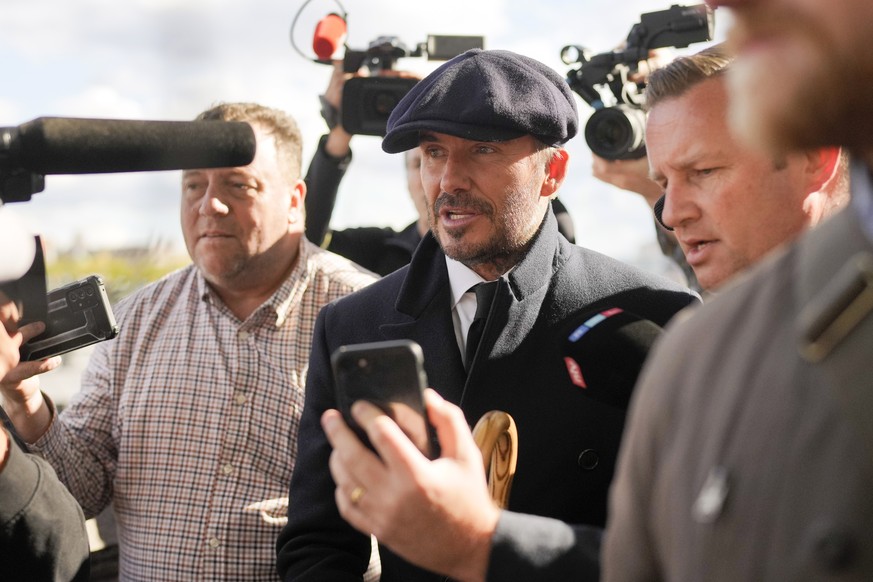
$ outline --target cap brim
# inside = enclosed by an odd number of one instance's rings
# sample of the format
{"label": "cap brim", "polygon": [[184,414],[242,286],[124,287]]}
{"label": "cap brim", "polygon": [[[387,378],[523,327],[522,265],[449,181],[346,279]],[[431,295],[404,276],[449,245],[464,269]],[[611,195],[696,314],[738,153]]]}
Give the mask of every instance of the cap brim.
{"label": "cap brim", "polygon": [[420,131],[430,131],[445,134],[473,141],[495,142],[516,139],[525,135],[523,131],[505,128],[500,128],[459,123],[446,120],[420,120],[397,126],[387,133],[382,142],[382,150],[388,153],[398,153],[415,148],[419,145]]}

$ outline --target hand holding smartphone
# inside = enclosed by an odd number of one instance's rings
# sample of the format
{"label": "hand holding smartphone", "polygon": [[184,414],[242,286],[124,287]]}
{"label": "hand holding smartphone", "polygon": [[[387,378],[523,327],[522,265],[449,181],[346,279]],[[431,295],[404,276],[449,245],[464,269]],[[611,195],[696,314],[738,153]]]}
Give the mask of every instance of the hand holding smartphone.
{"label": "hand holding smartphone", "polygon": [[83,279],[50,291],[46,298],[48,306],[47,314],[44,320],[46,327],[45,331],[22,345],[20,351],[22,360],[39,360],[69,352],[89,345],[114,338],[119,330],[102,279],[98,276],[92,275]]}
{"label": "hand holding smartphone", "polygon": [[363,430],[352,418],[350,410],[353,403],[358,400],[367,400],[380,408],[395,421],[425,456],[432,459],[439,456],[439,445],[434,431],[427,419],[422,391],[428,386],[423,364],[423,355],[420,345],[410,340],[390,340],[342,346],[333,353],[331,359],[338,407],[346,422],[368,447],[373,448]]}

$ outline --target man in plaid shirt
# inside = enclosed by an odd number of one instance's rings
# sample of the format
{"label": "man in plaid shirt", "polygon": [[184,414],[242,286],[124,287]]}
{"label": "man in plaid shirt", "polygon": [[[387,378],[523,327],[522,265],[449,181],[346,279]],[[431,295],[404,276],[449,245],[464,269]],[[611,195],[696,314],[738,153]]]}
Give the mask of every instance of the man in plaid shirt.
{"label": "man in plaid shirt", "polygon": [[113,502],[118,523],[121,580],[276,580],[275,541],[280,526],[250,509],[252,504],[286,495],[296,453],[296,438],[315,316],[324,304],[371,283],[376,277],[351,262],[316,247],[303,237],[305,185],[300,177],[301,137],[295,121],[285,114],[256,104],[220,104],[198,116],[198,120],[247,121],[258,137],[255,161],[244,167],[184,171],[180,219],[192,265],[175,272],[122,300],[115,309],[121,332],[115,340],[99,344],[84,374],[81,390],[60,416],[31,375],[57,367],[59,358],[19,364],[0,386],[15,427],[31,448],[49,460],[89,517]]}

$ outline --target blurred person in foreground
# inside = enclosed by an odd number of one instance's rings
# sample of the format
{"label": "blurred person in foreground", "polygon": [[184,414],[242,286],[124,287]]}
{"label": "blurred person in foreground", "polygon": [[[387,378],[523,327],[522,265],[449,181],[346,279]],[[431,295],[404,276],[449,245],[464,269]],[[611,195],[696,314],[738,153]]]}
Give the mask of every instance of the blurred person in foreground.
{"label": "blurred person in foreground", "polygon": [[[441,458],[431,462],[419,454],[422,469],[411,482],[401,474],[386,482],[333,478],[334,460],[321,417],[339,422],[330,410],[337,408],[329,356],[342,345],[390,339],[411,339],[422,345],[429,384],[445,399],[459,406],[470,426],[493,408],[514,416],[519,435],[518,465],[509,502],[510,510],[588,525],[583,566],[596,580],[600,529],[605,520],[605,500],[624,420],[624,408],[592,399],[570,380],[561,351],[566,321],[581,312],[622,308],[662,325],[698,297],[682,286],[569,243],[559,232],[549,204],[566,177],[568,154],[563,145],[577,132],[578,114],[566,80],[541,62],[511,52],[471,50],[445,63],[417,84],[392,111],[381,147],[391,154],[419,148],[430,229],[408,266],[321,310],[316,327],[295,471],[292,476],[288,522],[278,541],[278,568],[284,580],[359,580],[368,562],[370,533],[381,542],[382,582],[424,580],[500,574],[501,560],[489,563],[489,548],[507,538],[500,533],[527,527],[527,522],[497,511],[488,498],[483,501],[484,518],[473,523],[464,520],[455,536],[431,536],[427,518],[453,510],[456,497],[430,496],[451,476],[439,469],[454,464],[453,448],[447,443]],[[437,540],[460,542],[467,552],[476,540],[477,554],[468,567],[446,547],[440,555],[405,551]],[[478,310],[485,327],[477,345],[469,331]],[[378,471],[380,460],[368,452],[357,459]],[[461,484],[459,495],[476,495]],[[404,509],[428,507],[424,513]]]}
{"label": "blurred person in foreground", "polygon": [[202,122],[243,121],[252,124],[258,145],[254,161],[245,167],[190,170],[182,172],[181,219],[183,235],[193,264],[152,283],[119,303],[115,311],[121,331],[116,339],[98,345],[83,376],[81,390],[60,415],[22,364],[0,384],[13,424],[31,449],[49,460],[89,517],[98,514],[111,500],[115,510],[120,551],[119,564],[121,580],[276,580],[274,545],[279,527],[246,508],[255,503],[284,496],[296,453],[296,438],[314,319],[323,304],[369,284],[375,278],[345,259],[319,249],[303,237],[305,185],[300,177],[301,137],[295,121],[285,113],[255,104],[219,104],[197,116]]}
{"label": "blurred person in foreground", "polygon": [[738,58],[729,76],[731,127],[749,143],[776,157],[801,149],[844,146],[851,154],[851,204],[785,250],[762,261],[744,278],[669,331],[653,351],[636,392],[612,493],[604,553],[605,581],[678,580],[871,580],[873,569],[873,402],[871,352],[873,333],[873,103],[862,89],[873,72],[873,53],[868,49],[873,32],[873,4],[865,0],[711,0],[710,5],[731,7],[735,25],[729,36]]}
{"label": "blurred person in foreground", "polygon": [[[389,227],[363,226],[332,231],[329,226],[336,202],[339,186],[353,159],[351,145],[353,136],[343,126],[341,118],[343,91],[346,82],[355,75],[344,71],[342,61],[335,61],[327,90],[320,97],[322,104],[322,114],[330,131],[321,137],[305,177],[308,193],[306,200],[306,235],[313,242],[326,249],[341,255],[378,274],[385,275],[409,263],[416,248],[428,230],[427,203],[420,176],[421,152],[417,149],[408,150],[403,154],[408,194],[414,206],[417,219],[398,232]],[[564,206],[556,197],[551,201],[561,233],[571,242],[575,241],[572,219]],[[418,79],[418,75],[407,71],[380,70],[378,75]],[[371,185],[357,187],[356,196],[370,196]],[[358,75],[367,75],[369,70],[363,66]]]}
{"label": "blurred person in foreground", "polygon": [[[89,546],[83,513],[77,502],[57,477],[54,470],[45,460],[26,452],[26,445],[16,442],[4,412],[0,409],[0,525],[0,580],[69,581],[83,582],[89,579]],[[16,280],[26,272],[34,257],[34,238],[26,234],[5,209],[0,206],[0,284]],[[34,322],[19,328],[20,315],[16,304],[0,290],[0,379],[18,365],[20,345],[44,331],[44,322]],[[45,363],[35,365],[46,367]]]}

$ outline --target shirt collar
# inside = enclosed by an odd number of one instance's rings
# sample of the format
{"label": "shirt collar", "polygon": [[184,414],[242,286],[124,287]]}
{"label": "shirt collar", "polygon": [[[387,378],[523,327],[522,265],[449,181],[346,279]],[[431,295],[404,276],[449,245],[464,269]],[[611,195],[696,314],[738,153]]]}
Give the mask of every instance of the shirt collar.
{"label": "shirt collar", "polygon": [[445,258],[451,290],[452,296],[452,309],[456,306],[466,292],[474,285],[485,281],[486,280],[460,262],[446,256]]}
{"label": "shirt collar", "polygon": [[[487,281],[470,268],[458,261],[445,256],[446,263],[452,296],[452,308],[455,308],[466,292],[468,292],[473,285]],[[506,273],[499,278],[506,279],[508,274],[512,269]]]}
{"label": "shirt collar", "polygon": [[[271,297],[250,315],[247,321],[262,316],[268,310],[276,328],[281,327],[285,322],[296,301],[306,289],[311,273],[311,263],[310,259],[312,248],[307,242],[305,237],[301,236],[296,264],[293,270]],[[217,305],[231,313],[216,292],[212,289],[199,270],[195,266],[198,292],[201,299],[211,304]]]}

